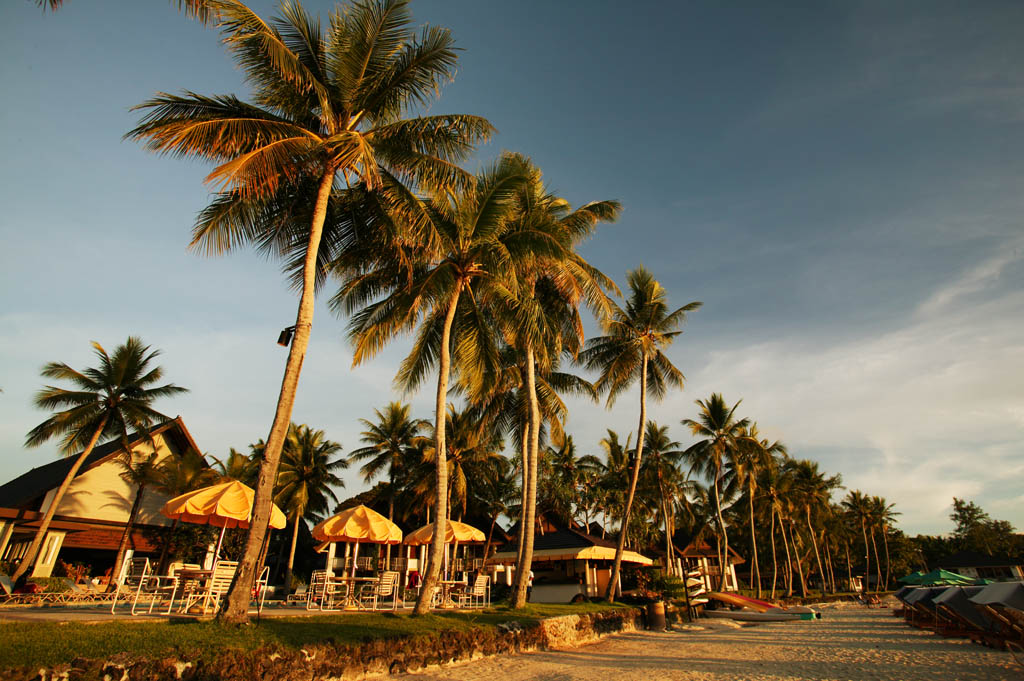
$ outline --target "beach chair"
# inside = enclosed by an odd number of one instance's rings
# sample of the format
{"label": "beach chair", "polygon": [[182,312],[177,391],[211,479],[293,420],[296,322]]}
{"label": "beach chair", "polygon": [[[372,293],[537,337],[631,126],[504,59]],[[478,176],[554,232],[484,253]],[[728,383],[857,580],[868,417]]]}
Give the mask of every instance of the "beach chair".
{"label": "beach chair", "polygon": [[477,575],[472,586],[462,591],[455,594],[456,601],[459,607],[487,607],[490,603],[490,577],[486,575]]}
{"label": "beach chair", "polygon": [[287,595],[285,599],[285,603],[302,602],[307,600],[308,585],[304,584],[299,586],[298,586],[295,592]]}
{"label": "beach chair", "polygon": [[327,574],[326,570],[316,570],[312,572],[309,587],[306,593],[306,610],[312,610],[317,608],[322,601],[325,593],[327,581]]}
{"label": "beach chair", "polygon": [[119,599],[123,597],[127,600],[134,590],[137,599],[137,592],[141,590],[147,577],[150,573],[150,564],[148,558],[142,558],[133,558],[122,565],[121,573],[115,581],[115,587],[112,598],[111,614],[114,614]]}
{"label": "beach chair", "polygon": [[219,561],[215,566],[209,578],[197,588],[187,589],[182,611],[187,613],[193,606],[202,603],[202,613],[206,614],[211,608],[215,611],[219,606],[220,599],[227,593],[233,581],[238,563],[234,561]]}
{"label": "beach chair", "polygon": [[358,608],[376,610],[378,599],[392,598],[392,610],[397,610],[398,604],[398,583],[399,573],[395,571],[385,571],[378,581],[362,585],[357,596]]}
{"label": "beach chair", "polygon": [[258,613],[262,612],[268,588],[270,570],[270,566],[264,566],[254,586],[253,598],[256,603]]}

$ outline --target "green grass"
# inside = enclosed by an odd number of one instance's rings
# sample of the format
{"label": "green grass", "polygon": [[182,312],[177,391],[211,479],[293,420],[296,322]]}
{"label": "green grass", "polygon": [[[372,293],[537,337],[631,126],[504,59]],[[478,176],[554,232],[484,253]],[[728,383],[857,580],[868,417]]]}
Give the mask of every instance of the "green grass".
{"label": "green grass", "polygon": [[223,626],[209,621],[164,622],[48,623],[5,622],[0,627],[0,669],[27,666],[47,666],[69,662],[78,657],[101,658],[123,651],[139,656],[156,657],[177,654],[204,657],[223,654],[228,649],[249,650],[265,646],[297,649],[313,643],[357,644],[371,640],[434,635],[443,631],[462,631],[491,627],[514,620],[529,624],[544,618],[573,614],[593,613],[622,607],[608,604],[583,603],[570,605],[532,604],[516,612],[502,605],[481,611],[437,613],[416,618],[404,613],[357,613],[310,617],[265,618],[257,625],[242,627]]}

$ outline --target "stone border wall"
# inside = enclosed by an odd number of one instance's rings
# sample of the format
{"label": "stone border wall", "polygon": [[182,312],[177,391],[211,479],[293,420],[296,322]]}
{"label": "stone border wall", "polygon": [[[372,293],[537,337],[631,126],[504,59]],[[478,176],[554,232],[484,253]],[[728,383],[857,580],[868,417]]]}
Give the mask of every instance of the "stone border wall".
{"label": "stone border wall", "polygon": [[494,628],[486,627],[469,631],[444,631],[436,635],[372,640],[359,645],[320,643],[297,650],[283,648],[227,651],[214,659],[182,656],[161,659],[135,658],[126,653],[105,660],[81,659],[49,669],[0,670],[0,681],[26,681],[30,679],[48,681],[245,681],[264,679],[271,681],[354,681],[469,661],[489,656],[579,645],[597,640],[609,634],[636,630],[643,625],[642,612],[633,608],[598,613],[565,616],[524,623],[513,619]]}

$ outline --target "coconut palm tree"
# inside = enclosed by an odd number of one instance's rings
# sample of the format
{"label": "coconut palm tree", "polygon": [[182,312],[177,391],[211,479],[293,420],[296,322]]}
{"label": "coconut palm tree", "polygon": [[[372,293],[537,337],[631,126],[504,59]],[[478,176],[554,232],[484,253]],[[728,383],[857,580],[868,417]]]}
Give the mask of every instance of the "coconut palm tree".
{"label": "coconut palm tree", "polygon": [[130,337],[110,354],[97,342],[92,343],[99,366],[78,371],[63,363],[53,362],[44,366],[40,374],[47,378],[68,381],[74,386],[73,390],[47,385],[35,395],[34,403],[38,408],[52,410],[61,409],[30,431],[26,437],[25,447],[36,447],[55,437],[62,437],[61,450],[66,457],[80,452],[56,492],[44,515],[32,543],[12,576],[13,581],[21,579],[33,565],[53,517],[69,486],[99,441],[118,437],[128,440],[129,430],[145,434],[154,423],[168,418],[150,406],[158,399],[184,393],[188,390],[171,384],[155,386],[164,377],[162,368],[151,364],[161,351],[150,349],[139,337]]}
{"label": "coconut palm tree", "polygon": [[159,455],[154,442],[150,440],[152,450],[148,453],[137,453],[133,451],[129,444],[125,441],[123,450],[113,459],[121,470],[119,475],[128,485],[136,490],[127,522],[120,541],[111,575],[118,576],[120,572],[141,503],[147,486],[153,479]]}
{"label": "coconut palm tree", "polygon": [[703,438],[685,450],[684,457],[691,465],[691,473],[697,473],[710,480],[714,495],[717,529],[722,545],[719,557],[721,572],[721,589],[725,590],[727,579],[728,537],[722,513],[724,472],[733,459],[739,458],[744,449],[758,446],[756,439],[750,438],[747,430],[750,425],[748,418],[737,419],[735,413],[742,399],[729,408],[721,394],[714,393],[706,400],[695,400],[700,409],[698,420],[685,419],[681,422],[690,429],[692,434]]}
{"label": "coconut palm tree", "polygon": [[433,230],[432,242],[415,253],[416,266],[410,279],[396,272],[390,262],[379,262],[376,269],[347,277],[332,302],[335,309],[359,310],[350,321],[350,334],[355,346],[355,365],[375,355],[392,337],[420,325],[411,352],[403,362],[396,380],[405,390],[415,390],[436,367],[438,377],[435,409],[436,495],[434,520],[437,526],[429,552],[429,566],[414,613],[425,614],[438,578],[443,552],[444,524],[447,520],[446,403],[451,369],[470,393],[479,395],[485,375],[496,373],[499,364],[498,341],[483,302],[490,297],[514,294],[517,282],[513,265],[532,251],[549,245],[537,235],[509,230],[517,190],[528,178],[520,158],[505,154],[498,162],[481,172],[467,191],[420,205]]}
{"label": "coconut palm tree", "polygon": [[812,511],[816,509],[829,509],[832,490],[841,486],[841,476],[826,477],[824,473],[820,471],[817,463],[810,460],[791,460],[786,462],[785,467],[792,476],[796,504],[804,511],[805,519],[813,547],[822,583],[822,593],[824,594],[826,586],[826,575],[815,534],[815,530],[812,520]]}
{"label": "coconut palm tree", "polygon": [[618,581],[627,528],[640,471],[646,422],[646,402],[648,394],[658,400],[667,392],[669,385],[682,388],[684,379],[682,372],[671,363],[664,351],[681,332],[680,328],[689,312],[698,309],[703,303],[692,302],[675,310],[669,309],[666,291],[642,265],[627,274],[629,296],[624,309],[612,303],[612,315],[602,324],[607,335],[588,340],[585,350],[580,354],[580,360],[588,369],[601,372],[594,387],[600,392],[608,391],[607,406],[611,406],[618,395],[638,381],[640,385],[640,415],[637,444],[623,515],[623,520],[606,597],[611,601]]}
{"label": "coconut palm tree", "polygon": [[895,504],[888,504],[883,497],[873,496],[871,502],[873,518],[878,526],[882,535],[886,560],[886,569],[883,584],[883,591],[887,591],[890,577],[890,560],[888,544],[888,534],[890,529],[894,523],[896,518],[900,513],[893,510]]}
{"label": "coconut palm tree", "polygon": [[341,444],[327,440],[323,430],[313,430],[307,425],[297,425],[292,423],[283,450],[281,465],[274,500],[285,512],[293,527],[291,543],[284,581],[285,593],[290,591],[299,524],[304,518],[316,521],[330,509],[330,502],[339,503],[332,487],[344,488],[344,481],[334,473],[349,466],[348,460],[334,457],[342,450]]}
{"label": "coconut palm tree", "polygon": [[225,44],[239,62],[254,90],[254,105],[230,96],[160,94],[137,107],[146,112],[139,126],[126,135],[155,152],[211,161],[217,165],[206,179],[221,191],[199,217],[191,246],[218,255],[250,242],[270,254],[283,256],[301,294],[290,349],[256,489],[253,517],[240,567],[221,616],[227,621],[244,622],[257,561],[269,521],[273,490],[311,329],[316,285],[326,276],[327,266],[366,227],[383,229],[383,205],[394,216],[410,191],[407,183],[436,193],[456,186],[467,177],[457,165],[492,129],[483,118],[455,115],[404,118],[412,109],[432,101],[441,84],[452,79],[457,58],[449,31],[427,26],[416,36],[406,0],[361,0],[332,15],[326,30],[297,4],[283,4],[280,17],[267,22],[236,0],[207,0],[206,5],[217,16]]}
{"label": "coconut palm tree", "polygon": [[865,563],[864,582],[864,592],[869,588],[867,584],[870,572],[870,548],[867,531],[868,523],[871,513],[870,498],[859,490],[851,490],[841,502],[843,509],[847,512],[860,524],[863,538]]}
{"label": "coconut palm tree", "polygon": [[761,439],[757,429],[757,424],[753,423],[739,439],[746,444],[729,463],[725,476],[726,484],[743,490],[748,502],[749,522],[756,597],[760,599],[762,589],[760,573],[755,522],[754,503],[758,488],[758,482],[761,471],[774,463],[776,457],[783,458],[789,457],[785,445],[777,441],[773,443]]}
{"label": "coconut palm tree", "polygon": [[397,492],[399,479],[407,473],[405,469],[417,446],[420,430],[428,424],[426,420],[410,418],[411,406],[397,401],[388,404],[382,411],[374,409],[377,419],[376,423],[360,418],[360,422],[366,429],[361,434],[361,440],[366,446],[352,451],[349,455],[350,462],[365,461],[360,469],[364,482],[369,483],[386,471],[390,492],[388,518],[394,520],[394,497]]}
{"label": "coconut palm tree", "polygon": [[[196,451],[188,450],[179,456],[165,457],[153,471],[149,486],[151,490],[168,498],[172,498],[217,482],[219,478],[224,479],[214,468],[210,467],[204,456]],[[181,521],[176,517],[166,535],[157,564],[157,574],[165,574],[175,531]]]}
{"label": "coconut palm tree", "polygon": [[257,451],[262,452],[263,444],[261,439],[258,444],[250,446],[251,454],[247,456],[233,448],[229,449],[228,457],[223,461],[214,456],[210,455],[214,462],[214,469],[224,480],[236,480],[250,486],[254,485],[258,474],[260,457]]}
{"label": "coconut palm tree", "polygon": [[649,420],[645,437],[643,469],[653,477],[655,485],[651,485],[656,492],[664,525],[666,558],[665,563],[665,575],[673,575],[674,551],[672,542],[674,501],[669,488],[677,472],[676,465],[683,452],[678,449],[680,443],[670,439],[667,426],[660,426],[655,422]]}

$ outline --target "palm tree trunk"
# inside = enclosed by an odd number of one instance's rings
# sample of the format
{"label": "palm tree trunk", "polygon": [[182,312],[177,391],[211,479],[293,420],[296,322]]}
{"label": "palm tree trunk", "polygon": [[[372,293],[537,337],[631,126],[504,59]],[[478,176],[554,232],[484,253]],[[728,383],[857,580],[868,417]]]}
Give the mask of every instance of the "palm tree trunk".
{"label": "palm tree trunk", "polygon": [[822,593],[824,596],[826,589],[826,577],[811,519],[810,505],[805,506],[806,516],[806,520],[815,554],[816,560],[818,566],[820,578],[822,583]]}
{"label": "palm tree trunk", "polygon": [[752,552],[754,564],[754,578],[756,585],[756,598],[760,599],[762,594],[761,585],[755,530],[753,498],[753,490],[748,490],[749,512]]}
{"label": "palm tree trunk", "polygon": [[[388,519],[393,522],[395,490],[395,467],[393,458],[389,471],[389,506]],[[385,570],[391,570],[391,544],[387,544],[385,549],[386,553],[385,557],[386,565]]]}
{"label": "palm tree trunk", "polygon": [[790,535],[793,543],[797,566],[797,570],[800,582],[801,596],[806,598],[808,591],[802,564],[801,552],[798,543],[799,536],[796,530],[796,523],[790,518]]}
{"label": "palm tree trunk", "polygon": [[629,520],[639,476],[646,423],[646,400],[648,356],[645,352],[642,356],[640,388],[640,417],[638,431],[638,438],[633,468],[617,544],[611,577],[609,581],[605,596],[606,600],[613,601],[620,576],[621,562],[624,550]]}
{"label": "palm tree trunk", "polygon": [[785,522],[780,511],[777,510],[779,521],[779,529],[783,539],[786,556],[786,571],[784,575],[787,592],[787,597],[792,596],[793,590],[792,567],[792,557],[790,552],[789,543],[785,529]]}
{"label": "palm tree trunk", "polygon": [[108,417],[104,416],[86,447],[72,465],[54,496],[33,539],[32,543],[15,571],[11,576],[11,581],[16,585],[34,564],[43,540],[47,533],[57,508],[84,462],[92,452],[108,421]]}
{"label": "palm tree trunk", "polygon": [[882,531],[886,562],[885,578],[883,590],[888,591],[888,584],[890,577],[890,558],[887,539],[887,526],[883,524],[881,529]]}
{"label": "palm tree trunk", "polygon": [[497,520],[498,516],[495,514],[492,518],[490,527],[488,533],[487,538],[484,549],[483,558],[485,562],[488,558],[492,542],[493,532],[496,525]]}
{"label": "palm tree trunk", "polygon": [[521,514],[526,520],[522,534],[523,538],[522,560],[517,566],[516,580],[513,603],[513,608],[521,608],[525,606],[533,553],[537,487],[537,477],[539,453],[540,411],[536,390],[535,359],[533,348],[531,344],[526,350],[526,384],[529,408],[528,486],[525,509]]}
{"label": "palm tree trunk", "polygon": [[435,405],[435,426],[436,490],[434,530],[429,552],[429,566],[413,611],[414,616],[428,613],[433,592],[437,584],[444,553],[444,542],[447,526],[447,495],[448,481],[446,447],[447,395],[450,366],[450,353],[451,331],[463,283],[459,282],[454,292],[447,311],[443,329],[440,347],[438,384]]}
{"label": "palm tree trunk", "polygon": [[517,538],[517,551],[516,564],[517,568],[523,564],[523,550],[526,527],[525,523],[526,515],[527,498],[529,487],[529,419],[520,424],[521,454],[521,499],[519,519],[520,531]]}
{"label": "palm tree trunk", "polygon": [[673,564],[673,558],[671,534],[669,514],[665,491],[664,488],[662,471],[659,465],[657,470],[659,487],[665,531],[665,545],[666,551],[664,575],[669,576],[674,575]]}
{"label": "palm tree trunk", "polygon": [[847,565],[848,575],[848,579],[847,588],[843,590],[852,589],[852,563],[850,555],[849,546],[849,542],[845,540],[844,545]]}
{"label": "palm tree trunk", "polygon": [[[719,471],[716,466],[714,485],[716,515],[721,543],[720,561],[719,566],[721,574],[720,591],[727,591],[728,565],[728,539],[724,524],[724,520],[721,509],[721,498],[719,480]],[[721,461],[720,457],[717,461]]]}
{"label": "palm tree trunk", "polygon": [[776,550],[775,527],[775,513],[773,507],[770,514],[770,534],[772,554],[772,564],[773,568],[771,592],[771,598],[774,599],[777,579],[777,563]]}
{"label": "palm tree trunk", "polygon": [[286,568],[284,583],[284,592],[286,597],[290,592],[295,555],[297,543],[297,538],[300,520],[300,518],[297,514],[293,524],[293,534],[291,542],[288,560]]}
{"label": "palm tree trunk", "polygon": [[882,582],[881,563],[879,559],[875,537],[874,527],[872,527],[870,534],[872,546],[876,563],[876,594],[882,587]]}
{"label": "palm tree trunk", "polygon": [[329,166],[321,177],[311,223],[303,268],[303,286],[296,318],[294,335],[283,376],[274,418],[264,450],[255,491],[252,514],[244,550],[231,587],[218,618],[225,622],[240,624],[248,621],[247,613],[255,580],[261,567],[258,563],[271,516],[273,494],[283,446],[289,426],[303,363],[310,337],[314,312],[317,257],[336,168]]}
{"label": "palm tree trunk", "polygon": [[863,540],[864,540],[865,554],[865,561],[866,559],[864,578],[863,591],[867,594],[868,588],[868,583],[870,572],[870,548],[867,536],[866,523],[864,517],[861,517]]}
{"label": "palm tree trunk", "polygon": [[145,489],[145,485],[140,485],[136,493],[125,528],[120,541],[115,561],[114,567],[111,574],[116,579],[120,574],[121,567],[126,553],[133,528]]}
{"label": "palm tree trunk", "polygon": [[170,547],[173,540],[173,535],[180,521],[178,518],[174,518],[165,538],[157,564],[157,574],[165,575],[168,565],[168,556]]}

